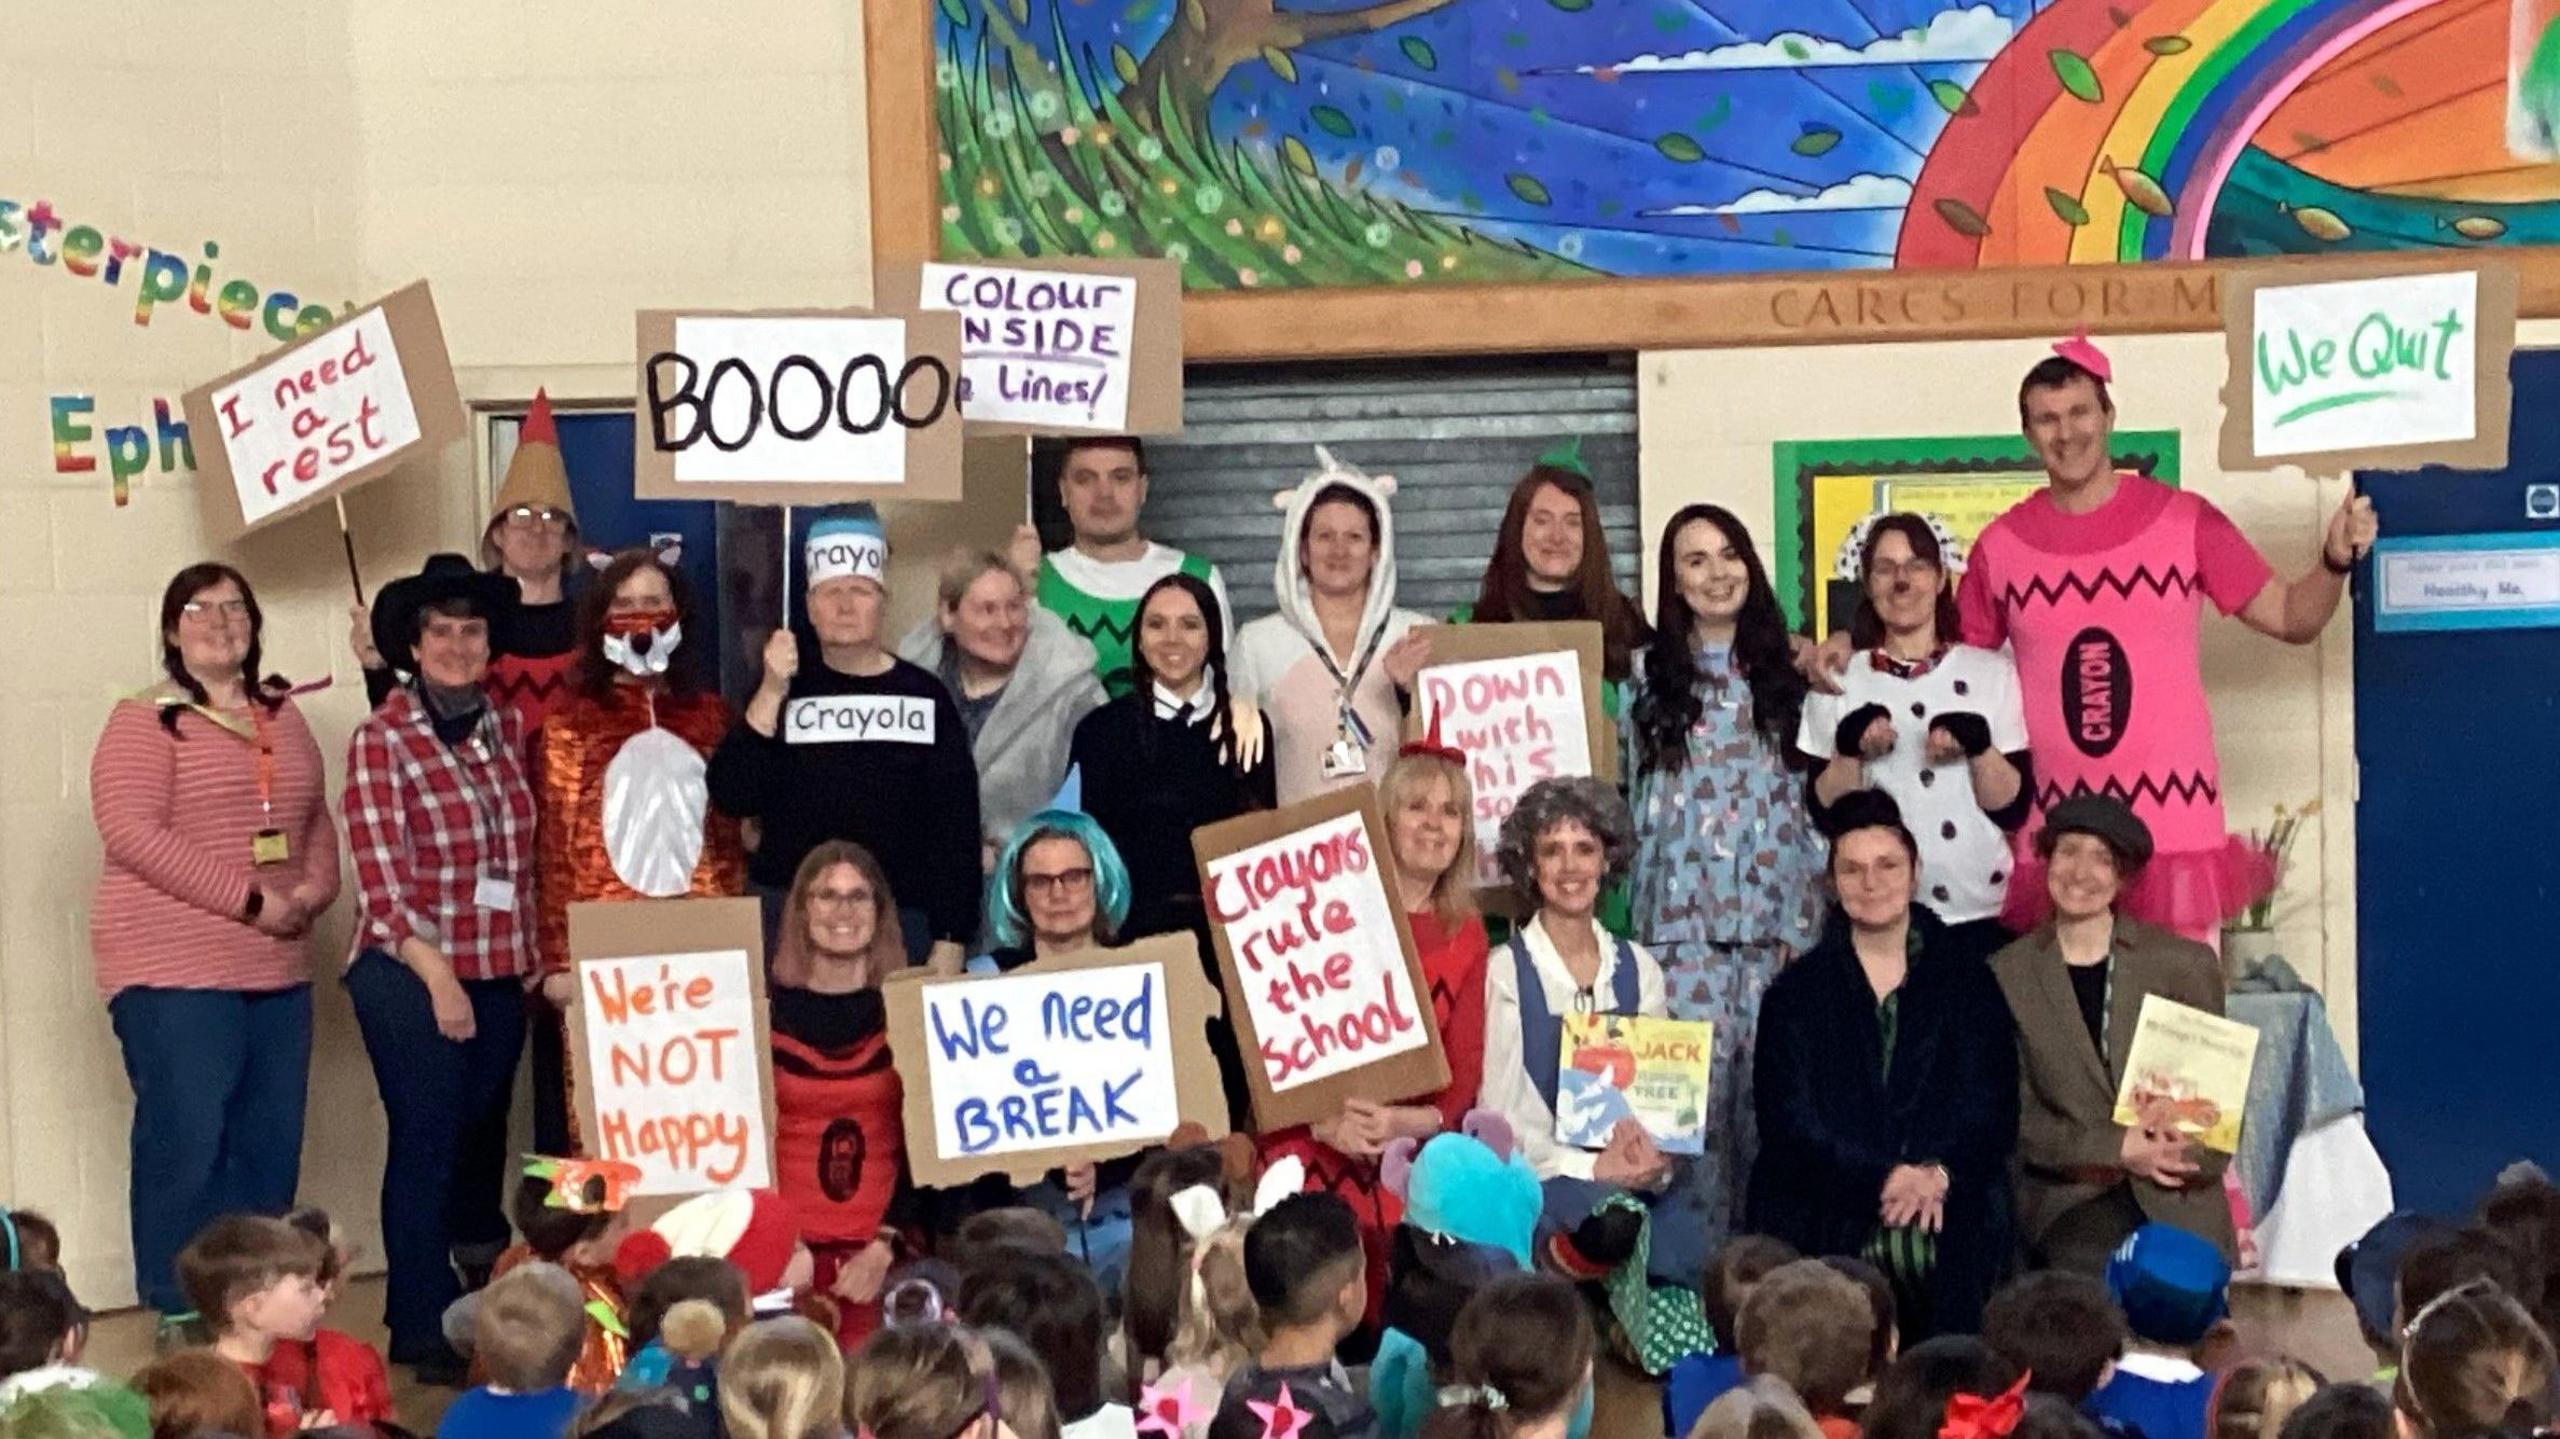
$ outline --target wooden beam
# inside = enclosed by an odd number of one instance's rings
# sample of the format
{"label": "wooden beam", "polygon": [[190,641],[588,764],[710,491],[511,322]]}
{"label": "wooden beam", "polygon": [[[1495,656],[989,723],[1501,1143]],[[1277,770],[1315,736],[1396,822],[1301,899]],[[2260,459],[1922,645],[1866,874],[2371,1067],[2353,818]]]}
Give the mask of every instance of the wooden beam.
{"label": "wooden beam", "polygon": [[936,258],[939,242],[938,140],[935,118],[933,19],[937,8],[927,0],[863,0],[868,150],[869,217],[872,261],[922,262]]}

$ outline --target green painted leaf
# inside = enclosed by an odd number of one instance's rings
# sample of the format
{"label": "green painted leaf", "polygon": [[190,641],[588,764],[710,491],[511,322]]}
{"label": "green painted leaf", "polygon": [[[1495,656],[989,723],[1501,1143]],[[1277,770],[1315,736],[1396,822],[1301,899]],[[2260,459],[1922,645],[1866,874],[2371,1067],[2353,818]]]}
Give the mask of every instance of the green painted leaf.
{"label": "green painted leaf", "polygon": [[2183,53],[2192,48],[2192,41],[2182,35],[2171,34],[2151,37],[2144,42],[2145,49],[2154,55],[2167,56]]}
{"label": "green painted leaf", "polygon": [[1790,143],[1791,152],[1801,156],[1817,157],[1827,153],[1837,146],[1843,136],[1836,127],[1818,124],[1805,124],[1800,134]]}
{"label": "green painted leaf", "polygon": [[1801,40],[1791,36],[1782,40],[1782,49],[1790,59],[1801,61],[1808,59],[1812,49]]}
{"label": "green painted leaf", "polygon": [[1354,124],[1348,115],[1337,107],[1329,105],[1318,105],[1310,108],[1309,119],[1321,129],[1339,138],[1351,138],[1356,132]]}
{"label": "green painted leaf", "polygon": [[1283,136],[1281,143],[1281,152],[1286,163],[1293,169],[1306,176],[1313,177],[1317,172],[1313,157],[1305,145],[1296,136]]}
{"label": "green painted leaf", "polygon": [[1549,4],[1558,10],[1570,13],[1586,11],[1591,7],[1593,0],[1548,0]]}
{"label": "green painted leaf", "polygon": [[1550,193],[1540,181],[1530,175],[1515,172],[1506,176],[1506,183],[1513,194],[1528,204],[1544,207],[1552,203]]}
{"label": "green painted leaf", "polygon": [[1123,24],[1133,24],[1147,20],[1156,9],[1161,0],[1129,0],[1122,13],[1121,20]]}
{"label": "green painted leaf", "polygon": [[1016,25],[1027,25],[1029,21],[1029,0],[1010,0],[1010,10]]}
{"label": "green painted leaf", "polygon": [[1992,232],[1989,224],[1975,209],[1961,200],[1950,197],[1941,197],[1934,202],[1934,207],[1940,218],[1959,234],[1971,238],[1986,237]]}
{"label": "green painted leaf", "polygon": [[1424,71],[1436,70],[1438,62],[1435,49],[1420,36],[1405,36],[1399,42],[1401,51],[1412,64]]}
{"label": "green painted leaf", "polygon": [[1655,142],[1656,147],[1666,158],[1683,163],[1694,163],[1704,159],[1704,151],[1697,141],[1684,133],[1672,132],[1659,136]]}
{"label": "green painted leaf", "polygon": [[1123,84],[1136,84],[1139,77],[1139,64],[1134,55],[1124,45],[1114,44],[1111,50],[1112,63]]}
{"label": "green painted leaf", "polygon": [[2095,70],[2085,58],[2072,51],[2057,48],[2049,52],[2049,61],[2059,81],[2068,93],[2086,103],[2099,103],[2103,98],[2103,89]]}
{"label": "green painted leaf", "polygon": [[970,28],[972,18],[964,0],[939,0],[939,6],[945,18],[954,26],[964,29]]}
{"label": "green painted leaf", "polygon": [[1910,92],[1902,86],[1880,81],[1869,81],[1866,93],[1871,105],[1879,116],[1887,120],[1898,120],[1910,110],[1912,102]]}
{"label": "green painted leaf", "polygon": [[[1195,32],[1204,33],[1208,30],[1208,20],[1202,0],[1184,0],[1184,14],[1186,21]],[[1028,0],[1019,0],[1027,7]]]}
{"label": "green painted leaf", "polygon": [[1276,47],[1265,46],[1260,52],[1262,58],[1275,75],[1285,83],[1295,84],[1299,75],[1293,58],[1285,51]]}
{"label": "green painted leaf", "polygon": [[1731,119],[1733,108],[1732,98],[1728,95],[1718,97],[1714,105],[1698,120],[1696,127],[1700,133],[1711,132]]}
{"label": "green painted leaf", "polygon": [[1783,227],[1778,227],[1771,232],[1771,239],[1777,245],[1783,247],[1792,247],[1795,242],[1789,230]]}
{"label": "green painted leaf", "polygon": [[2049,186],[2043,190],[2050,209],[2066,224],[2075,227],[2088,223],[2090,217],[2086,209],[2077,198],[2062,190]]}
{"label": "green painted leaf", "polygon": [[1951,115],[1964,115],[1973,113],[1974,107],[1964,86],[1955,81],[1943,78],[1929,80],[1929,90],[1934,100]]}

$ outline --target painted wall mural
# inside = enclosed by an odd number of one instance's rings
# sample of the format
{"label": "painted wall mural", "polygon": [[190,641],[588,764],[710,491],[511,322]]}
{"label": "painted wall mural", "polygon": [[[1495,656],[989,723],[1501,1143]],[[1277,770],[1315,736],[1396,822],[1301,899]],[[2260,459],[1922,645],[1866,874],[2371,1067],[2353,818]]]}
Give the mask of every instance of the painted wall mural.
{"label": "painted wall mural", "polygon": [[1162,255],[1180,260],[1193,288],[1278,287],[1894,267],[1958,268],[2560,243],[2560,167],[2528,158],[2553,131],[2533,118],[2533,94],[2560,89],[2535,0],[983,0],[934,0],[944,253],[948,256]]}

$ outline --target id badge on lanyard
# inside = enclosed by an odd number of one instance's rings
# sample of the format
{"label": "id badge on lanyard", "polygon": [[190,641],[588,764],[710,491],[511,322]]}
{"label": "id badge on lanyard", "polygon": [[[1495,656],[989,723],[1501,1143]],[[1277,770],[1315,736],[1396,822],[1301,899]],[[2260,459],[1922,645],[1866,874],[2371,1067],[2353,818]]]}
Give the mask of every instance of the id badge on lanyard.
{"label": "id badge on lanyard", "polygon": [[269,868],[287,863],[293,855],[288,833],[274,823],[275,758],[273,740],[264,710],[254,702],[251,706],[256,756],[256,780],[264,824],[250,837],[253,867]]}
{"label": "id badge on lanyard", "polygon": [[1355,709],[1355,691],[1384,638],[1386,627],[1382,624],[1358,657],[1351,672],[1347,676],[1333,658],[1320,635],[1315,644],[1316,653],[1338,686],[1338,732],[1322,753],[1320,775],[1327,781],[1363,775],[1368,772],[1367,751],[1375,740],[1371,730]]}

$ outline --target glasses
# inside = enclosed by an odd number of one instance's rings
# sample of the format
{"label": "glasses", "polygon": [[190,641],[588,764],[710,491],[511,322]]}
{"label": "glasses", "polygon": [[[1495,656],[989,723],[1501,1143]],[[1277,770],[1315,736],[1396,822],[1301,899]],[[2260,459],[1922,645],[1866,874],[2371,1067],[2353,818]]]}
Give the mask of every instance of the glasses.
{"label": "glasses", "polygon": [[874,892],[868,888],[852,890],[812,890],[809,895],[809,903],[812,908],[841,909],[858,908],[871,906],[875,900]]}
{"label": "glasses", "polygon": [[1872,576],[1890,579],[1901,577],[1923,578],[1936,572],[1937,566],[1926,560],[1917,557],[1899,562],[1879,559],[1871,564],[1870,569]]}
{"label": "glasses", "polygon": [[1052,874],[1039,874],[1027,873],[1022,876],[1022,886],[1027,896],[1042,897],[1054,894],[1063,896],[1079,894],[1090,888],[1093,878],[1093,870],[1089,867],[1069,869]]}
{"label": "glasses", "polygon": [[571,519],[566,511],[547,507],[515,506],[504,512],[503,522],[511,528],[529,530],[537,528],[565,530]]}
{"label": "glasses", "polygon": [[201,622],[218,618],[224,620],[245,619],[249,613],[249,605],[246,599],[192,600],[182,603],[181,610],[184,617]]}

